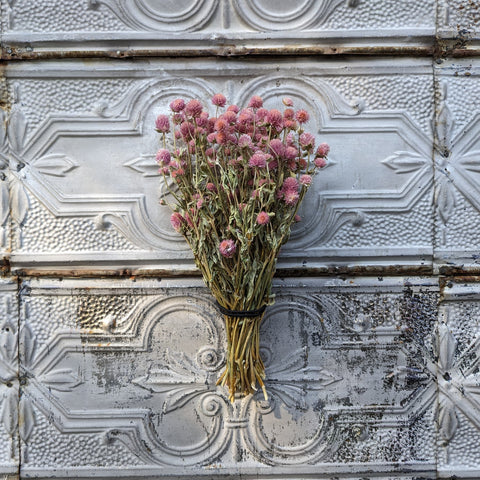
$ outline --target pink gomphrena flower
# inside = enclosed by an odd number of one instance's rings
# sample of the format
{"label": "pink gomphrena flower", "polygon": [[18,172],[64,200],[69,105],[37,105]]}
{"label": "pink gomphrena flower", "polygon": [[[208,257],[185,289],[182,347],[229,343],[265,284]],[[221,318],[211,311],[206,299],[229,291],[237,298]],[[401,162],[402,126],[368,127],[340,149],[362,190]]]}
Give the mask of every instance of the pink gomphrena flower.
{"label": "pink gomphrena flower", "polygon": [[299,194],[296,192],[292,190],[291,192],[290,190],[285,192],[283,197],[286,204],[290,206],[292,206],[296,204],[298,202],[299,198]]}
{"label": "pink gomphrena flower", "polygon": [[265,121],[269,111],[267,109],[263,108],[259,108],[256,112],[256,117],[259,122],[261,122]]}
{"label": "pink gomphrena flower", "polygon": [[182,123],[185,119],[184,115],[181,113],[176,113],[172,115],[172,120],[175,125],[178,125]]}
{"label": "pink gomphrena flower", "polygon": [[250,167],[259,168],[264,168],[266,167],[267,157],[266,155],[260,152],[257,152],[251,156],[249,160],[249,165]]}
{"label": "pink gomphrena flower", "polygon": [[196,120],[197,126],[202,127],[207,127],[208,125],[208,112],[202,112],[202,114]]}
{"label": "pink gomphrena flower", "polygon": [[286,145],[289,146],[295,146],[295,136],[293,132],[289,132],[286,137],[285,142]]}
{"label": "pink gomphrena flower", "polygon": [[210,182],[209,181],[206,185],[206,189],[211,192],[217,192],[217,189],[214,183]]}
{"label": "pink gomphrena flower", "polygon": [[195,154],[196,148],[196,143],[193,139],[188,142],[188,152],[191,154]]}
{"label": "pink gomphrena flower", "polygon": [[214,129],[218,132],[221,131],[226,131],[229,126],[228,122],[221,116],[222,117],[219,117],[215,123]]}
{"label": "pink gomphrena flower", "polygon": [[239,110],[240,110],[238,106],[236,105],[229,105],[231,106],[227,107],[227,111],[231,111],[235,113],[236,114],[238,114]]}
{"label": "pink gomphrena flower", "polygon": [[166,115],[160,115],[156,118],[155,123],[155,127],[158,133],[168,133],[170,130],[170,124],[169,117]]}
{"label": "pink gomphrena flower", "polygon": [[288,108],[284,110],[283,115],[284,119],[288,120],[292,120],[295,118],[295,114],[294,110]]}
{"label": "pink gomphrena flower", "polygon": [[164,166],[168,166],[171,160],[171,156],[169,151],[165,149],[159,149],[156,155],[156,161]]}
{"label": "pink gomphrena flower", "polygon": [[291,160],[295,160],[297,157],[299,153],[297,148],[292,146],[287,146],[285,149],[284,155],[286,159]]}
{"label": "pink gomphrena flower", "polygon": [[177,168],[179,169],[173,170],[171,172],[171,177],[175,179],[184,175],[185,174],[185,170],[181,167]]}
{"label": "pink gomphrena flower", "polygon": [[328,154],[330,150],[329,144],[323,143],[319,145],[316,151],[316,155],[319,157],[326,157]]}
{"label": "pink gomphrena flower", "polygon": [[194,124],[186,121],[180,125],[180,132],[183,137],[187,140],[190,140],[193,136],[195,132],[195,128]]}
{"label": "pink gomphrena flower", "polygon": [[219,250],[221,255],[227,258],[231,258],[235,254],[236,248],[235,242],[234,241],[230,239],[225,239],[227,240],[222,240],[219,245]]}
{"label": "pink gomphrena flower", "polygon": [[257,215],[256,220],[256,222],[260,225],[265,225],[269,223],[270,221],[270,217],[267,212],[263,211],[262,211]]}
{"label": "pink gomphrena flower", "polygon": [[253,144],[252,139],[249,135],[245,134],[243,134],[239,137],[238,142],[238,146],[241,148],[253,148]]}
{"label": "pink gomphrena flower", "polygon": [[174,134],[175,138],[175,139],[179,140],[178,139],[182,138],[182,136],[181,132],[182,131],[176,130]]}
{"label": "pink gomphrena flower", "polygon": [[206,156],[209,157],[213,157],[215,156],[215,152],[213,148],[212,147],[208,148],[205,152]]}
{"label": "pink gomphrena flower", "polygon": [[308,187],[309,186],[310,186],[312,182],[312,178],[311,176],[307,174],[304,174],[300,176],[299,180],[300,184],[301,184]]}
{"label": "pink gomphrena flower", "polygon": [[183,99],[174,99],[170,104],[170,108],[172,111],[177,113],[182,111],[185,107],[185,103]]}
{"label": "pink gomphrena flower", "polygon": [[274,155],[278,157],[282,157],[285,153],[285,147],[283,143],[280,139],[272,139],[270,142],[270,150]]}
{"label": "pink gomphrena flower", "polygon": [[188,102],[185,107],[185,113],[189,116],[195,118],[200,116],[203,110],[203,107],[199,100],[193,99]]}
{"label": "pink gomphrena flower", "polygon": [[303,158],[299,158],[298,161],[298,167],[300,170],[304,170],[307,166],[307,161]]}
{"label": "pink gomphrena flower", "polygon": [[300,215],[296,214],[294,217],[294,221],[298,223],[299,221],[300,223],[301,219]]}
{"label": "pink gomphrena flower", "polygon": [[213,105],[215,105],[219,107],[224,107],[226,103],[226,98],[223,94],[219,93],[218,93],[214,95],[211,100]]}
{"label": "pink gomphrena flower", "polygon": [[266,118],[266,122],[271,125],[276,129],[278,130],[282,128],[283,122],[283,117],[280,111],[275,109],[272,109],[267,113]]}
{"label": "pink gomphrena flower", "polygon": [[176,212],[175,212],[171,214],[170,220],[171,224],[175,231],[180,232],[184,223],[185,219],[184,218],[180,213]]}
{"label": "pink gomphrena flower", "polygon": [[326,166],[327,164],[326,160],[322,157],[317,157],[316,159],[315,157],[314,163],[317,168],[322,168]]}
{"label": "pink gomphrena flower", "polygon": [[308,122],[308,121],[310,117],[307,111],[306,111],[302,109],[300,110],[298,110],[295,115],[296,120],[301,124]]}
{"label": "pink gomphrena flower", "polygon": [[315,138],[309,133],[305,133],[300,134],[299,141],[300,145],[306,150],[308,151],[312,151],[315,145]]}
{"label": "pink gomphrena flower", "polygon": [[269,162],[268,165],[269,170],[276,170],[278,167],[278,162],[277,160],[273,160]]}
{"label": "pink gomphrena flower", "polygon": [[263,100],[260,96],[256,95],[254,95],[250,100],[248,106],[248,107],[256,109],[261,108],[263,105]]}
{"label": "pink gomphrena flower", "polygon": [[168,166],[164,166],[164,167],[159,168],[158,173],[162,175],[168,176],[170,173]]}
{"label": "pink gomphrena flower", "polygon": [[213,143],[214,142],[216,137],[216,133],[214,132],[211,133],[207,135],[207,140],[209,143]]}
{"label": "pink gomphrena flower", "polygon": [[219,131],[221,132],[217,132],[215,136],[215,139],[218,144],[222,145],[226,144],[228,140],[228,136],[227,135],[224,131]]}
{"label": "pink gomphrena flower", "polygon": [[286,97],[282,99],[282,103],[286,106],[288,107],[292,107],[293,105],[293,100],[291,98],[287,97]]}
{"label": "pink gomphrena flower", "polygon": [[223,115],[224,120],[230,124],[232,124],[236,123],[237,117],[237,115],[232,111],[226,111]]}
{"label": "pink gomphrena flower", "polygon": [[282,187],[282,192],[292,191],[296,193],[298,192],[298,188],[299,186],[298,182],[295,177],[289,177],[284,180]]}

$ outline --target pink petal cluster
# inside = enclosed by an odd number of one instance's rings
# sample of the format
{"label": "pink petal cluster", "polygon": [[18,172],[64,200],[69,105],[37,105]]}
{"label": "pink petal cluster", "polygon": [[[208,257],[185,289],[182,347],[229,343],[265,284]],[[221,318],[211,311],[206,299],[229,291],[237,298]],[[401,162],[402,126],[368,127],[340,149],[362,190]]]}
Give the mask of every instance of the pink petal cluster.
{"label": "pink petal cluster", "polygon": [[257,168],[265,168],[267,163],[267,157],[264,153],[257,152],[251,156],[248,163],[250,167]]}
{"label": "pink petal cluster", "polygon": [[177,212],[173,212],[170,218],[171,224],[175,231],[180,232],[182,229],[183,225],[185,221],[184,217],[179,213]]}
{"label": "pink petal cluster", "polygon": [[183,99],[176,99],[171,102],[169,106],[172,111],[177,113],[183,111],[185,107],[185,103]]}
{"label": "pink petal cluster", "polygon": [[234,256],[236,250],[236,246],[234,241],[230,239],[225,239],[220,242],[219,246],[219,250],[221,255],[227,258],[230,258]]}
{"label": "pink petal cluster", "polygon": [[169,151],[165,149],[161,149],[157,152],[156,157],[156,161],[163,166],[168,166],[170,163],[171,159],[171,155]]}
{"label": "pink petal cluster", "polygon": [[220,107],[224,107],[226,103],[226,98],[223,94],[219,93],[216,93],[212,98],[212,104],[217,106]]}
{"label": "pink petal cluster", "polygon": [[155,121],[155,125],[157,132],[162,133],[168,133],[170,130],[170,124],[169,117],[166,115],[159,115],[156,119]]}
{"label": "pink petal cluster", "polygon": [[257,215],[256,220],[256,222],[260,225],[265,225],[269,223],[270,221],[270,217],[267,212],[263,211],[262,211]]}

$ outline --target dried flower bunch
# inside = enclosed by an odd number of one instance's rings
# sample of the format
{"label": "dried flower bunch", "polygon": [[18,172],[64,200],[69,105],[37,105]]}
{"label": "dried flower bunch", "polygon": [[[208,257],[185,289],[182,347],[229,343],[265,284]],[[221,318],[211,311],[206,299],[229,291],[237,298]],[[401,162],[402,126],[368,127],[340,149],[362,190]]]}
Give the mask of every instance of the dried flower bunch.
{"label": "dried flower bunch", "polygon": [[[284,98],[285,111],[263,109],[263,99],[254,95],[246,108],[241,109],[235,105],[226,106],[225,95],[218,93],[211,98],[217,114],[212,118],[199,100],[177,100],[170,102],[171,116],[161,115],[156,119],[156,130],[160,133],[163,146],[158,152],[156,158],[173,199],[171,221],[173,228],[184,236],[194,255],[195,261],[225,318],[228,344],[226,367],[217,384],[228,385],[231,402],[237,394],[251,394],[259,384],[266,398],[264,366],[259,354],[259,330],[265,306],[274,303],[271,287],[280,248],[288,240],[292,223],[299,221],[298,209],[315,173],[325,165],[329,148],[327,144],[320,144],[315,150],[315,137],[303,130],[310,117],[305,110],[292,110],[293,102],[288,98]],[[167,136],[173,132],[173,147],[167,150]]]}

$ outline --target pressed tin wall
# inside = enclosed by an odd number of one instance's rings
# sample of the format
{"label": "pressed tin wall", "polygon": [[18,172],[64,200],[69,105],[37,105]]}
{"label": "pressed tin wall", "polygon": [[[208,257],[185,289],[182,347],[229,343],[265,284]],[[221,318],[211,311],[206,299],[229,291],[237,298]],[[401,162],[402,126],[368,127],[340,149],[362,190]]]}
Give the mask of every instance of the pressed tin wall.
{"label": "pressed tin wall", "polygon": [[[1,0],[0,211],[0,478],[263,479],[380,479],[480,478],[480,163],[480,0],[5,0]],[[268,402],[260,394],[229,402],[227,392],[215,384],[225,360],[224,323],[195,268],[188,247],[170,226],[168,210],[157,203],[164,189],[154,159],[159,144],[153,121],[175,97],[208,99],[222,91],[232,103],[245,104],[253,94],[262,96],[268,108],[279,107],[285,95],[312,114],[308,129],[332,147],[328,165],[316,178],[302,208],[302,218],[279,258],[275,305],[268,308],[262,328],[262,353],[267,369]]]}

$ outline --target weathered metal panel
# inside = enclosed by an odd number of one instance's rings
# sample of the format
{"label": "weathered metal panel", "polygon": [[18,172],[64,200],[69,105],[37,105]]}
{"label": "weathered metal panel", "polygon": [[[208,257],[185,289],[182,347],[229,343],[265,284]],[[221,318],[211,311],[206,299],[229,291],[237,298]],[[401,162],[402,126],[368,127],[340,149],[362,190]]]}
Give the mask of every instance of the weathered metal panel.
{"label": "weathered metal panel", "polygon": [[14,107],[25,119],[26,127],[21,149],[22,169],[13,173],[22,189],[24,205],[21,224],[16,221],[11,266],[14,272],[33,274],[59,271],[89,274],[109,270],[121,274],[125,268],[134,273],[192,271],[193,263],[186,244],[171,230],[168,208],[158,206],[160,177],[154,160],[159,138],[152,127],[156,114],[167,111],[169,101],[180,96],[208,98],[216,91],[225,91],[232,102],[245,103],[252,94],[261,94],[269,107],[277,106],[286,94],[313,113],[309,128],[332,147],[330,166],[319,174],[302,210],[302,219],[282,254],[279,268],[324,271],[337,267],[353,271],[371,268],[392,273],[394,268],[431,270],[433,246],[432,161],[433,76],[428,62],[411,59],[398,61],[393,67],[390,60],[315,61],[305,58],[259,62],[230,60],[226,69],[221,61],[207,60],[183,61],[170,59],[132,62],[64,61],[9,64],[6,71],[9,85],[19,98]]}
{"label": "weathered metal panel", "polygon": [[435,472],[435,425],[437,362],[435,353],[438,286],[425,278],[350,278],[346,279],[312,278],[299,280],[279,279],[276,284],[277,302],[267,313],[262,329],[262,349],[267,371],[268,403],[261,394],[238,400],[231,406],[224,388],[214,386],[224,359],[224,332],[221,319],[200,280],[27,280],[22,291],[22,328],[30,333],[22,362],[30,375],[22,394],[31,400],[33,425],[28,426],[28,459],[21,464],[24,476],[114,476],[121,474],[184,477],[238,474],[259,478],[284,475],[302,478],[323,470],[333,476],[366,472]]}

